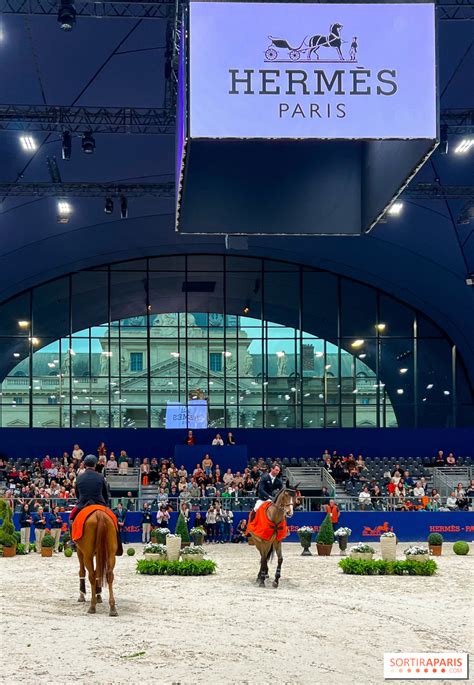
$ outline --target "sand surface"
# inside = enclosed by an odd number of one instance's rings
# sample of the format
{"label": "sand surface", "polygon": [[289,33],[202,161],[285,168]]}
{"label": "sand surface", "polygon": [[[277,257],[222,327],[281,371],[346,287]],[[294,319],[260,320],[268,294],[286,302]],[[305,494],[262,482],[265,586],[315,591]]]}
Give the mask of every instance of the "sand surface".
{"label": "sand surface", "polygon": [[[197,578],[149,577],[135,574],[136,557],[125,556],[117,560],[115,590],[119,618],[108,617],[108,603],[99,606],[97,615],[86,615],[87,605],[78,603],[78,564],[76,555],[69,559],[60,554],[48,560],[35,555],[0,560],[1,680],[11,683],[161,683],[165,684],[230,683],[314,684],[383,683],[383,652],[388,651],[468,651],[472,648],[474,567],[473,556],[461,557],[454,555],[450,544],[444,545],[438,573],[435,577],[345,577],[337,566],[339,551],[334,547],[332,557],[300,557],[301,546],[287,542],[280,589],[256,587],[254,580],[258,569],[256,548],[240,545],[208,545],[207,554],[219,564],[216,576]],[[134,545],[139,556],[142,545]]]}

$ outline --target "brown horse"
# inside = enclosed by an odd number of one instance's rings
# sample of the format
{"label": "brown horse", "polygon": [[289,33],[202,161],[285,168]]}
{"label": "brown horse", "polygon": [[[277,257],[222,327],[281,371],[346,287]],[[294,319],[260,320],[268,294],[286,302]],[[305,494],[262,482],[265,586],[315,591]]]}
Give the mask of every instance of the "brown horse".
{"label": "brown horse", "polygon": [[[104,584],[108,584],[109,592],[109,616],[118,616],[115,604],[115,600],[113,592],[113,586],[115,559],[117,548],[117,533],[113,521],[105,512],[99,510],[94,512],[85,520],[83,535],[76,543],[78,557],[80,564],[79,578],[80,582],[80,595],[77,601],[85,602],[86,587],[85,582],[85,572],[87,568],[91,589],[91,603],[88,612],[92,614],[96,613],[96,603],[102,603],[101,591]],[[94,569],[94,556],[97,562]]]}
{"label": "brown horse", "polygon": [[[276,539],[277,534],[275,529],[275,532],[269,540],[265,540],[251,533],[250,535],[260,553],[261,558],[260,569],[257,577],[257,581],[260,587],[265,587],[265,580],[268,576],[268,563],[276,552],[278,561],[274,580],[272,584],[274,588],[278,588],[283,559],[281,542]],[[267,510],[267,516],[270,522],[277,525],[283,522],[285,518],[293,515],[296,494],[294,490],[284,487],[277,495],[274,501],[270,505]]]}

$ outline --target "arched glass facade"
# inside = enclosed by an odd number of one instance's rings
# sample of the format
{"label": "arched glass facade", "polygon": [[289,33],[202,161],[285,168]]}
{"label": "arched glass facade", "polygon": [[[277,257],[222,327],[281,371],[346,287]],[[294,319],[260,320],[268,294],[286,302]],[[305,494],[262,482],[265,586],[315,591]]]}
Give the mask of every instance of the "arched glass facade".
{"label": "arched glass facade", "polygon": [[206,399],[209,427],[226,428],[410,427],[472,425],[473,397],[468,378],[454,346],[433,322],[387,294],[347,278],[292,264],[239,256],[189,255],[145,259],[120,263],[56,279],[0,305],[0,370],[1,386],[0,427],[164,427],[168,403],[188,404],[196,399]]}

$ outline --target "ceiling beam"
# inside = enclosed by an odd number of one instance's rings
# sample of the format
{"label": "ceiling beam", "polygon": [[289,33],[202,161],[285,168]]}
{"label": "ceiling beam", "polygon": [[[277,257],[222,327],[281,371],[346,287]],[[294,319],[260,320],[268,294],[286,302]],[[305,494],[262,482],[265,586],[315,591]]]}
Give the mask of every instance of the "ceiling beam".
{"label": "ceiling beam", "polygon": [[[93,1],[81,0],[75,0],[74,5],[78,17],[104,18],[115,19],[166,19],[172,17],[175,13],[176,4],[175,0],[144,1],[130,0],[114,0],[110,2],[98,0]],[[59,4],[56,0],[0,0],[0,14],[27,15],[57,15]]]}

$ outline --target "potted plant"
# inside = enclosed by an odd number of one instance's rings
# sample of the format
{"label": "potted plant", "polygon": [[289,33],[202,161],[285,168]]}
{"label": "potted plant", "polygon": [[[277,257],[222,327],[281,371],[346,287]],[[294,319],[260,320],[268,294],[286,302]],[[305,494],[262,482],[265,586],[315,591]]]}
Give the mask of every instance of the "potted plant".
{"label": "potted plant", "polygon": [[183,514],[180,511],[177,521],[175,531],[175,535],[181,536],[181,547],[190,546],[190,537],[187,524]]}
{"label": "potted plant", "polygon": [[347,547],[348,539],[353,531],[347,527],[339,527],[334,533],[335,538],[337,539],[340,551],[340,556],[345,556]]}
{"label": "potted plant", "polygon": [[199,546],[201,546],[204,542],[204,538],[206,534],[206,533],[203,527],[193,527],[190,531],[190,535],[193,539],[194,545]]}
{"label": "potted plant", "polygon": [[12,557],[16,555],[17,538],[15,534],[15,530],[13,522],[12,510],[8,503],[4,500],[0,500],[0,517],[2,520],[2,524],[0,527],[0,544],[3,548],[3,557]]}
{"label": "potted plant", "polygon": [[381,554],[383,560],[390,561],[396,561],[396,551],[397,539],[395,533],[389,531],[384,533],[380,536]]}
{"label": "potted plant", "polygon": [[146,560],[161,560],[166,558],[167,549],[165,545],[151,542],[145,545],[143,551]]}
{"label": "potted plant", "polygon": [[204,550],[202,546],[196,546],[189,546],[182,549],[181,553],[183,561],[187,560],[202,561],[204,557]]}
{"label": "potted plant", "polygon": [[166,538],[166,552],[168,561],[178,561],[179,559],[181,547],[181,536],[169,533]]}
{"label": "potted plant", "polygon": [[359,543],[350,549],[350,557],[354,559],[367,560],[372,560],[374,553],[375,553],[375,549],[369,545],[365,543]]}
{"label": "potted plant", "polygon": [[332,521],[329,513],[325,518],[320,528],[316,538],[317,548],[318,555],[327,556],[331,555],[332,546],[334,543],[334,531]]}
{"label": "potted plant", "polygon": [[51,557],[53,553],[54,543],[54,538],[49,534],[45,534],[41,542],[41,557]]}
{"label": "potted plant", "polygon": [[151,536],[151,540],[154,541],[159,544],[166,544],[166,537],[172,532],[167,528],[157,528],[152,531]]}
{"label": "potted plant", "polygon": [[72,547],[71,536],[67,531],[66,533],[64,533],[61,539],[62,544],[64,550],[70,547]]}
{"label": "potted plant", "polygon": [[414,545],[404,550],[404,553],[407,559],[407,560],[418,561],[427,561],[429,553],[429,549]]}
{"label": "potted plant", "polygon": [[428,537],[428,542],[430,553],[434,556],[441,556],[442,552],[443,536],[439,533],[431,533]]}
{"label": "potted plant", "polygon": [[311,556],[312,554],[309,549],[311,545],[313,533],[313,529],[308,526],[303,526],[298,529],[297,532],[300,542],[301,546],[303,547],[302,556]]}

